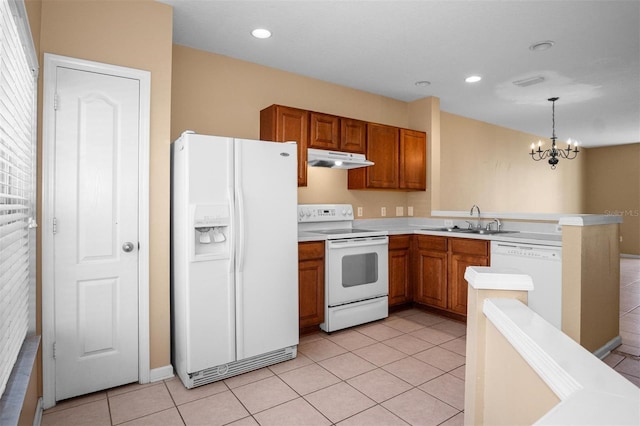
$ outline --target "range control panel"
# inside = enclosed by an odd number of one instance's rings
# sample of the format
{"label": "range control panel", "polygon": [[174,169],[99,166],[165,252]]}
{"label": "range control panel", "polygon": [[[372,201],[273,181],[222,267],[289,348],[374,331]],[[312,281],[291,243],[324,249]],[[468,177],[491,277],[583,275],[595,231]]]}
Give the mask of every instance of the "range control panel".
{"label": "range control panel", "polygon": [[353,208],[351,204],[300,204],[298,207],[298,222],[322,222],[354,220]]}

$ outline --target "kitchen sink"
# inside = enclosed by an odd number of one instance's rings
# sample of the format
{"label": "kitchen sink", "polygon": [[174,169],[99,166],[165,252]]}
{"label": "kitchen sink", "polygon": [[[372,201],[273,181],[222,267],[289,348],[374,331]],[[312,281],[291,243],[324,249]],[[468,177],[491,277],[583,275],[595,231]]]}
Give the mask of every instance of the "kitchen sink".
{"label": "kitchen sink", "polygon": [[439,228],[424,228],[421,230],[428,231],[451,232],[462,233],[469,233],[474,232],[474,230],[455,227],[441,227]]}
{"label": "kitchen sink", "polygon": [[468,230],[469,232],[479,234],[484,234],[488,235],[501,234],[513,233],[517,233],[518,231],[498,230],[477,229],[475,230]]}
{"label": "kitchen sink", "polygon": [[438,228],[424,228],[421,230],[428,231],[450,232],[455,233],[469,233],[485,235],[505,234],[512,233],[516,233],[519,231],[498,230],[476,229],[472,229],[453,227],[442,227]]}

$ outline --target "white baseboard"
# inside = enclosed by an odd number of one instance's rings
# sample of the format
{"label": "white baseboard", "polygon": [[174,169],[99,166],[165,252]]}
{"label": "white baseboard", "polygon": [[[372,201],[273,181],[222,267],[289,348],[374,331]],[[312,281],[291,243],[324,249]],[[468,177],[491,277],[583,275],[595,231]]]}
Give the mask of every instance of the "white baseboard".
{"label": "white baseboard", "polygon": [[619,256],[622,258],[631,258],[640,259],[640,255],[632,254],[625,254],[623,253]]}
{"label": "white baseboard", "polygon": [[174,377],[174,371],[172,365],[168,365],[159,368],[151,369],[149,378],[151,382],[155,382],[167,379]]}
{"label": "white baseboard", "polygon": [[593,352],[593,355],[601,359],[603,359],[616,348],[621,345],[622,341],[620,336],[616,336],[600,348]]}
{"label": "white baseboard", "polygon": [[37,406],[34,414],[33,425],[34,426],[39,426],[41,425],[43,410],[43,398],[39,396]]}

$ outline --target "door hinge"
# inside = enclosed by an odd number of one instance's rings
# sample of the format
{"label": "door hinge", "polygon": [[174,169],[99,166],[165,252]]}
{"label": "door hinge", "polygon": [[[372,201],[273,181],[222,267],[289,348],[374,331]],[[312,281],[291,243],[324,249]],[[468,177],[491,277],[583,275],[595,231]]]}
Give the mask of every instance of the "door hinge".
{"label": "door hinge", "polygon": [[59,103],[59,98],[57,93],[54,94],[53,105],[53,109],[56,110],[58,109]]}
{"label": "door hinge", "polygon": [[57,232],[57,218],[54,217],[52,221],[52,230],[53,234],[56,234]]}
{"label": "door hinge", "polygon": [[53,344],[53,359],[56,359],[56,345],[57,345],[55,341]]}

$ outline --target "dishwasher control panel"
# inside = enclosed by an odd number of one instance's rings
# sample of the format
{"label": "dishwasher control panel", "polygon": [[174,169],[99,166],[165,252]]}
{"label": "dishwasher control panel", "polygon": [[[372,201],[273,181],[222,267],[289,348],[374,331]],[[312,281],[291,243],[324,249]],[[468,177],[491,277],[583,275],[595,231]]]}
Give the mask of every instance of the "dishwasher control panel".
{"label": "dishwasher control panel", "polygon": [[524,244],[516,244],[497,242],[493,241],[491,245],[491,251],[492,255],[504,255],[530,258],[554,260],[561,260],[561,248],[559,247]]}

